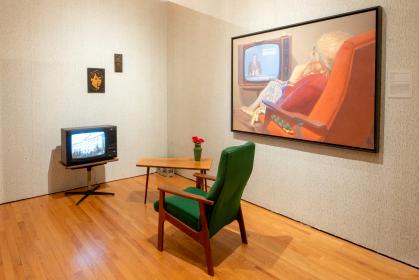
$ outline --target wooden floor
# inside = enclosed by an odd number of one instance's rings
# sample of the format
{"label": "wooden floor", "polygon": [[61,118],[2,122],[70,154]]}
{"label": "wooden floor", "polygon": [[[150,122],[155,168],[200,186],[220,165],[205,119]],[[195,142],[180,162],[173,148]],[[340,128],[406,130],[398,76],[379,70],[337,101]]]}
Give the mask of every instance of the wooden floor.
{"label": "wooden floor", "polygon": [[[153,174],[150,179],[149,203],[143,205],[145,176],[112,182],[104,185],[103,189],[117,193],[114,197],[89,197],[79,207],[74,204],[80,196],[66,197],[61,193],[0,205],[0,279],[207,279],[212,279],[206,273],[206,265],[201,246],[167,222],[164,251],[160,252],[156,249],[158,217],[151,204],[158,196],[156,185],[168,184],[182,187],[194,184],[183,177],[166,178]],[[242,206],[248,234],[249,245],[241,245],[238,225],[233,223],[212,238],[211,243],[215,266],[215,279],[419,279],[419,271],[415,269],[364,249],[243,201]]]}

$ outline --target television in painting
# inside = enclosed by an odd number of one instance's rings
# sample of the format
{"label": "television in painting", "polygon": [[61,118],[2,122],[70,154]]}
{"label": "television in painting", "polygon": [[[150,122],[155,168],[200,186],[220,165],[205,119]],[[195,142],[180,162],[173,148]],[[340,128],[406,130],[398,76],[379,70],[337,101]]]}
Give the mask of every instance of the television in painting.
{"label": "television in painting", "polygon": [[265,87],[270,80],[279,79],[285,79],[289,76],[290,66],[290,36],[282,36],[281,38],[270,40],[265,40],[242,45],[238,46],[238,67],[240,71],[238,75],[240,88],[259,89]]}

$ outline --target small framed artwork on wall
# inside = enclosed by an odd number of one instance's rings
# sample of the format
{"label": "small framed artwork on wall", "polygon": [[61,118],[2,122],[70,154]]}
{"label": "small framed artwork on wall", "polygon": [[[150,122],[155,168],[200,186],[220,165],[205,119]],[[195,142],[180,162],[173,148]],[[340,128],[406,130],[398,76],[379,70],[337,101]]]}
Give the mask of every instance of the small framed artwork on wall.
{"label": "small framed artwork on wall", "polygon": [[115,72],[118,73],[122,73],[123,71],[123,55],[121,54],[114,54],[114,64]]}
{"label": "small framed artwork on wall", "polygon": [[88,68],[87,71],[87,81],[88,93],[105,93],[105,69],[99,68]]}

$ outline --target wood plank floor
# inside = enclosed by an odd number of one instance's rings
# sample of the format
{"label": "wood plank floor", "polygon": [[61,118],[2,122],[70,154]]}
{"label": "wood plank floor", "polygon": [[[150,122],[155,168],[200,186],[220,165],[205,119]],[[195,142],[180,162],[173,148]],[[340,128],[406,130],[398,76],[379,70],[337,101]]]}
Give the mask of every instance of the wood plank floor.
{"label": "wood plank floor", "polygon": [[79,206],[74,205],[79,196],[66,197],[61,193],[0,205],[0,279],[273,279],[419,279],[419,270],[402,264],[248,203],[242,203],[249,244],[241,245],[238,225],[234,222],[211,239],[211,243],[215,266],[215,277],[207,276],[204,255],[200,245],[169,224],[166,224],[165,247],[162,253],[156,249],[158,216],[152,208],[152,203],[158,196],[156,185],[168,184],[180,187],[194,185],[191,181],[182,177],[167,178],[157,175],[150,175],[149,203],[143,205],[145,176],[122,180],[104,184],[102,189],[116,193],[115,197],[89,197]]}

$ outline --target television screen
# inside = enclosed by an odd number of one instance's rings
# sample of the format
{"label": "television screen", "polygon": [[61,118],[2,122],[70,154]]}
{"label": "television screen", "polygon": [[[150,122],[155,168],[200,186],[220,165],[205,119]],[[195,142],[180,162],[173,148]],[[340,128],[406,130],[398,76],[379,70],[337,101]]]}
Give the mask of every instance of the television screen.
{"label": "television screen", "polygon": [[262,43],[264,44],[259,44],[246,49],[244,53],[244,76],[246,81],[251,82],[263,82],[278,78],[280,74],[280,48],[278,44]]}
{"label": "television screen", "polygon": [[79,159],[90,158],[105,155],[105,134],[102,130],[101,132],[92,132],[73,134],[71,136],[71,153],[73,159]]}

